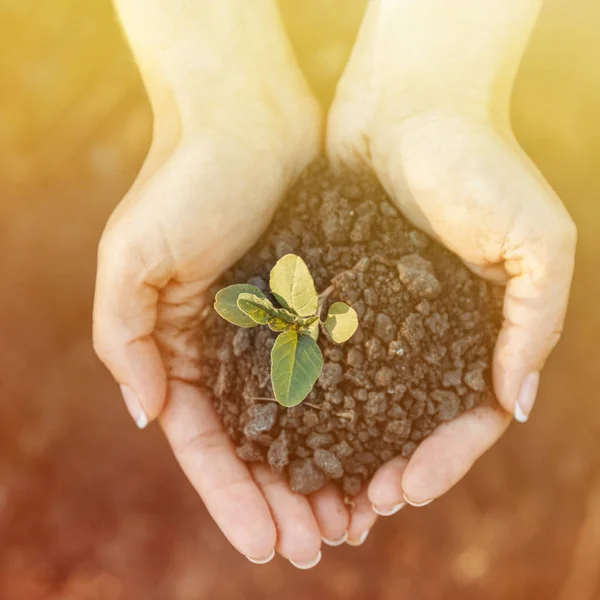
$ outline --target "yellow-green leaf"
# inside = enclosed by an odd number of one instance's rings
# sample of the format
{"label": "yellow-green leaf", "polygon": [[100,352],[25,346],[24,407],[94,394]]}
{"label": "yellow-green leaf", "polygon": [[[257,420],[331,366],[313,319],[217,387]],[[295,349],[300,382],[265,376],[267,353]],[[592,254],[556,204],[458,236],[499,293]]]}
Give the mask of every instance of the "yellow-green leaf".
{"label": "yellow-green leaf", "polygon": [[267,324],[270,329],[275,332],[282,332],[290,329],[291,325],[290,322],[286,321],[277,317],[273,317]]}
{"label": "yellow-green leaf", "polygon": [[342,302],[336,302],[330,307],[327,318],[325,322],[325,328],[334,342],[338,343],[342,343],[350,339],[355,332],[358,326],[358,321],[357,314],[353,308]]}
{"label": "yellow-green leaf", "polygon": [[296,321],[298,324],[300,329],[305,329],[311,326],[316,322],[320,320],[318,315],[313,315],[315,316],[305,317],[296,317]]}
{"label": "yellow-green leaf", "polygon": [[258,287],[248,284],[235,284],[227,287],[219,291],[215,297],[214,308],[219,315],[226,320],[238,326],[247,328],[254,327],[258,324],[253,320],[239,308],[237,302],[240,295],[244,293],[252,295],[258,298],[265,298],[264,294]]}
{"label": "yellow-green leaf", "polygon": [[300,257],[293,254],[287,254],[276,263],[270,274],[270,287],[272,292],[283,307],[303,317],[314,315],[317,310],[318,296],[315,288],[313,279],[306,264]]}
{"label": "yellow-green leaf", "polygon": [[277,309],[266,297],[260,298],[252,294],[240,294],[237,301],[239,309],[257,324],[269,325],[275,327],[274,331],[280,331],[286,328],[282,323],[290,324],[294,323],[296,317],[293,315],[288,315],[283,309]]}
{"label": "yellow-green leaf", "polygon": [[271,377],[274,394],[278,402],[284,406],[289,407],[295,406],[304,400],[311,391],[321,372],[323,365],[323,358],[317,343],[308,335],[303,335],[293,331],[284,333],[278,336],[271,352]]}

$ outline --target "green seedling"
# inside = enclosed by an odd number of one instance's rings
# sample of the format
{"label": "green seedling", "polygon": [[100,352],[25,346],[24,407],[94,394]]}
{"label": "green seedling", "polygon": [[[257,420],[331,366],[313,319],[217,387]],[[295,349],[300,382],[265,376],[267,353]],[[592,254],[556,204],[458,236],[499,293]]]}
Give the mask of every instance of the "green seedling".
{"label": "green seedling", "polygon": [[215,299],[214,308],[221,317],[234,324],[246,328],[267,325],[271,330],[279,333],[271,352],[271,378],[275,399],[282,405],[288,407],[296,406],[308,396],[320,374],[324,363],[322,353],[317,343],[320,324],[335,343],[343,343],[352,337],[358,326],[357,314],[351,307],[341,301],[331,305],[326,320],[322,322],[320,316],[322,304],[328,292],[318,296],[311,273],[301,257],[288,253],[277,262],[270,273],[270,290],[280,306],[275,306],[258,287],[247,284],[232,285],[219,291]]}

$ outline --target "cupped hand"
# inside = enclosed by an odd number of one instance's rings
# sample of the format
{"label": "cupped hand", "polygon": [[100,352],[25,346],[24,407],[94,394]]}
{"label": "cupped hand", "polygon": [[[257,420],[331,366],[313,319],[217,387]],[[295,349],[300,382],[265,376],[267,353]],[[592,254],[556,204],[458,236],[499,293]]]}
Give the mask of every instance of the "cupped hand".
{"label": "cupped hand", "polygon": [[[329,487],[307,499],[291,492],[286,481],[261,466],[250,469],[237,457],[232,441],[223,429],[211,401],[200,391],[197,340],[207,287],[251,247],[268,224],[284,192],[319,151],[321,140],[321,110],[301,85],[291,94],[254,104],[239,98],[235,107],[219,106],[218,117],[205,124],[163,134],[163,124],[156,122],[156,139],[136,182],[110,218],[100,244],[94,316],[94,347],[121,387],[128,408],[140,428],[157,417],[183,469],[222,531],[236,548],[255,562],[270,560],[275,550],[301,567],[311,565],[320,555],[321,538],[334,541],[343,537],[350,517],[339,493]],[[209,112],[198,106],[200,115]]]}
{"label": "cupped hand", "polygon": [[[370,5],[356,48],[340,84],[328,122],[327,149],[332,161],[372,168],[392,198],[410,221],[462,258],[476,274],[506,285],[502,324],[493,359],[493,383],[500,407],[479,407],[442,426],[421,444],[409,461],[396,457],[375,474],[367,493],[379,514],[392,514],[406,502],[419,507],[447,492],[503,433],[513,416],[520,422],[526,421],[534,404],[541,368],[561,334],[573,271],[576,229],[559,198],[518,144],[509,126],[508,102],[519,46],[524,46],[535,16],[528,8],[521,21],[512,15],[510,47],[497,48],[491,40],[499,30],[500,15],[486,15],[491,3],[485,3],[479,25],[476,4],[468,0],[457,4],[470,6],[469,28],[463,37],[450,21],[460,6],[431,0],[423,4],[439,6],[439,22],[418,22],[420,4],[401,2],[411,14],[401,14],[403,26],[394,28],[392,3],[378,0]],[[411,43],[409,28],[422,33],[429,46],[414,42],[413,53],[394,50],[395,38]],[[507,56],[509,64],[496,80],[489,74],[498,56]],[[488,80],[502,91],[499,98],[488,92]],[[426,83],[419,88],[417,73],[426,72]],[[440,40],[443,56],[436,56],[434,40]],[[424,47],[422,68],[416,63]],[[465,48],[453,47],[464,39]],[[386,30],[393,30],[393,38],[387,37]],[[485,51],[490,54],[487,71]]]}

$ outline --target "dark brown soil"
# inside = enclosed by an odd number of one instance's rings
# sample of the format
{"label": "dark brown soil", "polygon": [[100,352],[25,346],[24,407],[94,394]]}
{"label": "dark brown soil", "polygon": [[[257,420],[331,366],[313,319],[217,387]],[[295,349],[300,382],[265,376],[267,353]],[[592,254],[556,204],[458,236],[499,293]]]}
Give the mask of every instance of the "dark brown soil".
{"label": "dark brown soil", "polygon": [[318,161],[303,175],[277,213],[269,229],[252,251],[228,272],[213,292],[228,284],[249,282],[268,292],[269,271],[280,257],[293,252],[307,262],[319,293],[333,286],[326,305],[340,300],[352,305],[359,315],[359,329],[347,343],[337,346],[323,334],[318,339],[326,362],[316,386],[303,404],[289,410],[274,403],[270,379],[270,353],[276,334],[265,327],[241,330],[211,311],[204,322],[201,337],[204,385],[211,390],[218,410],[244,461],[266,461],[275,471],[287,471],[293,490],[306,494],[315,491],[331,479],[339,483],[347,495],[355,495],[381,464],[397,455],[409,457],[423,439],[440,424],[483,402],[494,401],[489,378],[490,360],[500,321],[502,291],[475,277],[454,255],[408,224],[370,175],[348,173],[336,178],[324,160]]}

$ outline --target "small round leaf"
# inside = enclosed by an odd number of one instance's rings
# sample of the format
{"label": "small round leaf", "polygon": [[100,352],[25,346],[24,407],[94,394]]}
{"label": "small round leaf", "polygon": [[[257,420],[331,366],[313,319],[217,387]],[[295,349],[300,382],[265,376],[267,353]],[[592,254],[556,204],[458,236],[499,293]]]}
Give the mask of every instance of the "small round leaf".
{"label": "small round leaf", "polygon": [[358,318],[355,310],[343,302],[336,302],[330,306],[327,318],[325,322],[325,327],[332,340],[337,343],[343,343],[350,339],[357,329],[358,325]]}

